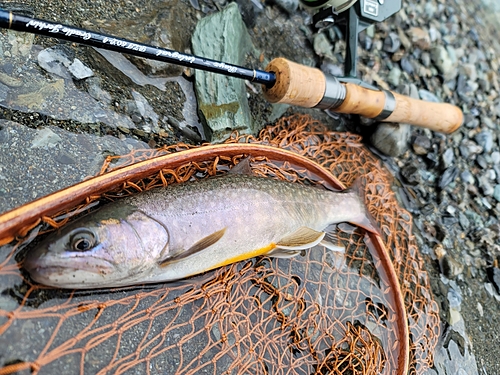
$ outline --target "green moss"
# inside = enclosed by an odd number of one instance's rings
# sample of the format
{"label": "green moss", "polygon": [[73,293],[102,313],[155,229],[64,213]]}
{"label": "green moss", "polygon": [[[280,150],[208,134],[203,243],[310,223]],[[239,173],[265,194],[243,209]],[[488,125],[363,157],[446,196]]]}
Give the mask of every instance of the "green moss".
{"label": "green moss", "polygon": [[206,119],[209,120],[221,117],[224,113],[228,112],[236,114],[240,108],[240,104],[236,101],[234,102],[226,103],[218,105],[210,104],[200,104],[200,109],[203,113]]}

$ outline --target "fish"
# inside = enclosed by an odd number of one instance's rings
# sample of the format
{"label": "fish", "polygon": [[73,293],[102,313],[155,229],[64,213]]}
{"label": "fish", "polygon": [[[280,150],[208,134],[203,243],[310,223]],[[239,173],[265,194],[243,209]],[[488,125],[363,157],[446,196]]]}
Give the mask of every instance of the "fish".
{"label": "fish", "polygon": [[35,282],[59,288],[88,289],[165,282],[182,279],[240,261],[263,255],[280,258],[292,257],[321,243],[333,250],[340,250],[324,240],[325,230],[329,225],[347,222],[378,234],[377,224],[367,210],[359,182],[349,189],[339,192],[316,186],[306,186],[292,182],[240,174],[227,174],[142,192],[107,204],[52,233],[27,253],[23,266]]}

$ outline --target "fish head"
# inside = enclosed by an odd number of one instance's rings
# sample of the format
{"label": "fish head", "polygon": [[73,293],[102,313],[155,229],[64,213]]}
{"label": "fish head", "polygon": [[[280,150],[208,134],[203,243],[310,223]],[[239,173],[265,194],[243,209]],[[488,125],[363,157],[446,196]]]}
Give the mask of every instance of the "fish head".
{"label": "fish head", "polygon": [[70,224],[51,234],[27,254],[23,267],[29,272],[33,280],[42,284],[63,288],[74,288],[81,289],[119,286],[135,284],[146,281],[148,275],[157,265],[158,260],[168,249],[169,237],[167,228],[160,222],[131,205],[116,202],[80,218]]}

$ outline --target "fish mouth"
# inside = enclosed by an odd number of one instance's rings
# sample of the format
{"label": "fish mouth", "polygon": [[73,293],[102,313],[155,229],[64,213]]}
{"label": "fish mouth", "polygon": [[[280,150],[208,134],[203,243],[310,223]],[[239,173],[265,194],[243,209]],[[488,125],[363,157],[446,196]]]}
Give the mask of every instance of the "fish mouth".
{"label": "fish mouth", "polygon": [[[30,275],[32,279],[42,284],[51,285],[54,280],[66,279],[69,283],[72,279],[76,281],[83,275],[102,276],[111,272],[114,270],[114,265],[107,260],[92,258],[92,262],[86,262],[81,259],[76,258],[64,260],[45,256],[41,256],[35,252],[26,256],[23,267]],[[71,260],[73,264],[69,264]]]}
{"label": "fish mouth", "polygon": [[104,287],[107,286],[106,274],[103,274],[102,269],[91,269],[89,270],[76,267],[57,265],[37,265],[33,267],[24,266],[30,275],[31,279],[36,282],[45,285],[58,288],[75,288],[79,289],[83,288],[100,286]]}

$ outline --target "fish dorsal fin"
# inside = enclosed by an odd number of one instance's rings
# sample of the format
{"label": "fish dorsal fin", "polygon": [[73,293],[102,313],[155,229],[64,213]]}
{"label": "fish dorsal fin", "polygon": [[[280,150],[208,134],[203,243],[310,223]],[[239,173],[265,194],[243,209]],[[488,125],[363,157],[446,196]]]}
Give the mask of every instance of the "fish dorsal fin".
{"label": "fish dorsal fin", "polygon": [[245,175],[249,176],[253,175],[253,174],[250,163],[250,157],[245,157],[247,158],[242,159],[239,163],[229,170],[228,174]]}
{"label": "fish dorsal fin", "polygon": [[162,260],[159,264],[160,267],[164,267],[173,262],[175,262],[188,257],[205,249],[209,247],[219,241],[223,236],[225,234],[226,228],[224,228],[201,239],[194,244],[187,250],[178,252],[173,254]]}

